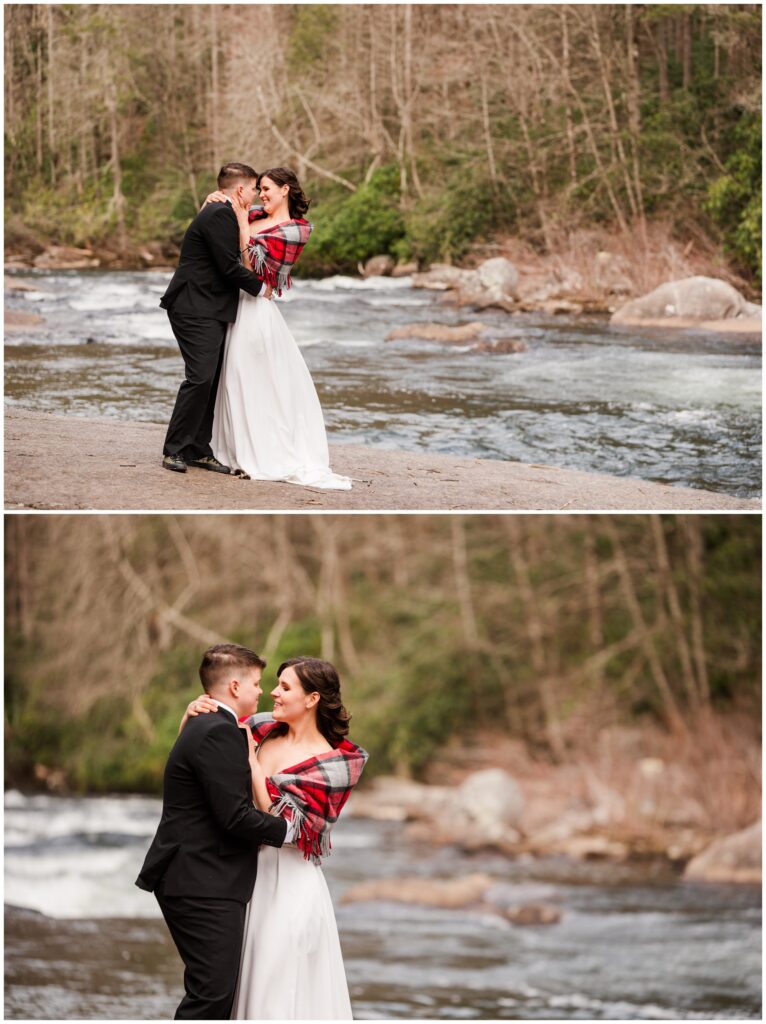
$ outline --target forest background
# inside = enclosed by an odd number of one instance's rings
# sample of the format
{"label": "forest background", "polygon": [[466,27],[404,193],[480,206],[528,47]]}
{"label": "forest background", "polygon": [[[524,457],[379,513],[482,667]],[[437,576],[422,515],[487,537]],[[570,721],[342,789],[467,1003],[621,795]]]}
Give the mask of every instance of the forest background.
{"label": "forest background", "polygon": [[336,662],[353,718],[351,736],[371,752],[367,775],[391,773],[428,779],[459,778],[478,751],[487,763],[508,743],[527,764],[597,766],[611,787],[636,755],[682,766],[695,800],[710,812],[713,829],[740,828],[757,817],[760,801],[761,525],[759,516],[513,516],[285,516],[6,516],[6,659],[5,728],[6,782],[11,786],[73,792],[159,792],[165,760],[187,703],[200,693],[197,669],[206,646],[229,639],[254,647],[268,659],[261,709],[267,709],[279,660],[302,653]]}
{"label": "forest background", "polygon": [[584,245],[583,231],[620,235],[629,251],[646,260],[663,237],[718,258],[738,284],[754,294],[761,286],[761,9],[759,5],[652,4],[638,5],[233,5],[5,5],[6,251],[33,253],[52,243],[98,248],[103,265],[152,266],[173,260],[187,224],[214,183],[216,169],[225,159],[244,159],[260,169],[286,163],[294,166],[313,200],[315,236],[301,263],[301,274],[347,272],[372,255],[388,253],[401,260],[456,261],[496,254],[511,236],[541,254]]}

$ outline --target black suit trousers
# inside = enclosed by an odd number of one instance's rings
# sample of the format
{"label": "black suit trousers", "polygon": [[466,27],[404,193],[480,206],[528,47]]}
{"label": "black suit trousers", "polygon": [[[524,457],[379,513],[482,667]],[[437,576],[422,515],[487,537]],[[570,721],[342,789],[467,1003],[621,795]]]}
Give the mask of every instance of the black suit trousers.
{"label": "black suit trousers", "polygon": [[230,1019],[238,978],[247,904],[234,900],[196,897],[170,897],[157,890],[155,894],[173,940],[185,966],[184,977],[185,995],[175,1012],[175,1019],[222,1020]]}
{"label": "black suit trousers", "polygon": [[185,379],[179,390],[165,439],[164,454],[179,454],[188,459],[200,458],[212,454],[210,446],[215,403],[223,356],[227,323],[186,314],[176,314],[170,309],[168,316],[185,364]]}

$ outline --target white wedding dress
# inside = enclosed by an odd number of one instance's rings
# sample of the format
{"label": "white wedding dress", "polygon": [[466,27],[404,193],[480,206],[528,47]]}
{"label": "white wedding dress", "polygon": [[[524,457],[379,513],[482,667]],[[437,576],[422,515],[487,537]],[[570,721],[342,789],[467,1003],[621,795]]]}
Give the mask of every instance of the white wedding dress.
{"label": "white wedding dress", "polygon": [[216,399],[211,446],[217,459],[235,470],[241,470],[254,480],[276,480],[320,488],[351,489],[351,479],[330,472],[329,453],[322,411],[311,376],[300,351],[275,301],[241,292],[236,321],[228,329],[220,380]]}
{"label": "white wedding dress", "polygon": [[336,922],[330,896],[321,867],[305,859],[296,846],[271,847],[261,846],[255,887],[247,912],[238,986],[231,1019],[248,1020],[304,1020],[323,1019],[352,1020],[352,1012]]}

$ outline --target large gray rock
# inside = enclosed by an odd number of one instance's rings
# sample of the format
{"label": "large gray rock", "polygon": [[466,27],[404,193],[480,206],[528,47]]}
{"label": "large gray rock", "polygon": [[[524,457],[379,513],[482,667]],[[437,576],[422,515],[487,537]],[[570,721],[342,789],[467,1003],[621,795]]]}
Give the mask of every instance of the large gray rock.
{"label": "large gray rock", "polygon": [[395,266],[395,260],[389,255],[377,255],[367,260],[363,268],[363,277],[380,276],[390,276]]}
{"label": "large gray rock", "polygon": [[463,288],[467,289],[480,286],[479,276],[477,271],[463,269],[444,264],[432,264],[428,271],[413,275],[412,287],[442,291],[450,289]]}
{"label": "large gray rock", "polygon": [[715,841],[689,862],[683,876],[685,880],[711,882],[761,884],[762,872],[762,821],[759,820],[748,828],[739,832]]}
{"label": "large gray rock", "polygon": [[614,313],[611,319],[614,324],[632,324],[644,321],[671,320],[675,319],[708,321],[750,316],[759,308],[750,303],[731,285],[719,279],[697,276],[663,284],[648,294],[628,302]]}
{"label": "large gray rock", "polygon": [[485,843],[507,840],[511,829],[515,832],[524,810],[525,803],[523,794],[515,779],[503,769],[491,768],[473,773],[464,780],[456,793],[456,806],[460,815],[467,817],[470,829],[475,829]]}
{"label": "large gray rock", "polygon": [[509,300],[518,298],[519,273],[511,261],[503,257],[495,257],[485,261],[479,266],[478,271],[479,282],[489,297],[497,301]]}

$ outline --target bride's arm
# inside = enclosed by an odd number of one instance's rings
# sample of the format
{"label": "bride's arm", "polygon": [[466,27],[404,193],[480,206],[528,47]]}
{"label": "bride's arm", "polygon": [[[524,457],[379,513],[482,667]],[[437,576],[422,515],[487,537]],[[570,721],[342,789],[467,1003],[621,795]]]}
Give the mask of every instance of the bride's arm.
{"label": "bride's arm", "polygon": [[268,811],[272,802],[266,786],[266,778],[262,767],[257,757],[257,753],[252,733],[249,727],[242,726],[245,730],[248,742],[248,753],[251,771],[253,801],[259,810]]}
{"label": "bride's arm", "polygon": [[179,736],[189,719],[203,713],[218,712],[218,705],[214,700],[204,693],[189,704],[182,718],[179,728]]}

